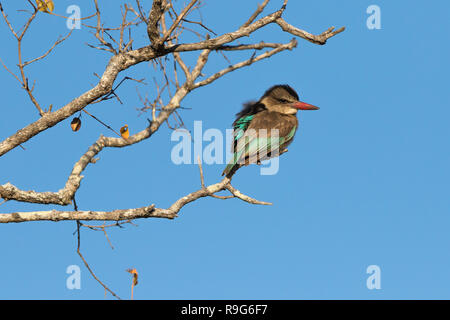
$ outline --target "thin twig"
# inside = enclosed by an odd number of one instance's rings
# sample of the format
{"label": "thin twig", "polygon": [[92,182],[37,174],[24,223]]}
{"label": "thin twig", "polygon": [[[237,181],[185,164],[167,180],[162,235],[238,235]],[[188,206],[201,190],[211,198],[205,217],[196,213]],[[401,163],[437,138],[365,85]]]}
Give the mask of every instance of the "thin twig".
{"label": "thin twig", "polygon": [[77,223],[77,252],[86,267],[92,276],[103,288],[109,292],[116,298],[120,300],[122,299],[117,295],[108,287],[96,276],[92,270],[84,257],[81,252],[80,248],[81,242],[80,237],[81,239],[81,235],[80,228],[81,224],[78,220]]}

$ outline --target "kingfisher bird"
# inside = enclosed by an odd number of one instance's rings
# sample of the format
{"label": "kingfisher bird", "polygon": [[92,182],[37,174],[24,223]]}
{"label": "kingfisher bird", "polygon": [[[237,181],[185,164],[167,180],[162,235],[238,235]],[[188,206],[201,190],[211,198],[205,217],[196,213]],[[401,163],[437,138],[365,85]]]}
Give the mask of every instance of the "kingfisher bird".
{"label": "kingfisher bird", "polygon": [[276,85],[269,88],[257,102],[251,102],[245,103],[242,110],[236,114],[236,119],[233,123],[233,157],[226,167],[222,174],[231,179],[234,173],[241,167],[253,163],[260,164],[261,161],[278,156],[287,151],[286,147],[292,142],[298,126],[298,120],[296,115],[298,110],[318,110],[318,107],[304,102],[299,101],[299,97],[295,90],[287,84],[282,85]]}

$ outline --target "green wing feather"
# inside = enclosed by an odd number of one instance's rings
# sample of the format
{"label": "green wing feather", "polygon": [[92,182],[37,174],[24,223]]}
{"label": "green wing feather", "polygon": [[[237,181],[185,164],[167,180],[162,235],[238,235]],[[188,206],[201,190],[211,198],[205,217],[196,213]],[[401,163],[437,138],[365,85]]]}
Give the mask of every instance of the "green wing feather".
{"label": "green wing feather", "polygon": [[255,116],[254,114],[252,115],[244,116],[236,120],[233,127],[234,131],[234,141],[237,142],[243,135],[245,131],[248,127],[249,126],[251,121],[254,117]]}
{"label": "green wing feather", "polygon": [[233,137],[233,146],[232,150],[233,154],[233,158],[223,171],[222,175],[228,175],[236,164],[238,160],[242,154],[242,151],[237,151],[236,149],[239,141],[244,135],[244,133],[250,124],[255,115],[253,114],[251,115],[244,116],[236,120],[233,124],[233,130],[234,128]]}

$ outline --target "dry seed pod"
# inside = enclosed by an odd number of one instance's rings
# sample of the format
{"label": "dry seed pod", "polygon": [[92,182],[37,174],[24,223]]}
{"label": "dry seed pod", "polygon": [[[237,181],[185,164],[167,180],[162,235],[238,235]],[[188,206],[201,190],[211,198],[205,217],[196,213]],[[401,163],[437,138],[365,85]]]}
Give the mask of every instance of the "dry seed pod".
{"label": "dry seed pod", "polygon": [[75,117],[72,121],[71,123],[71,127],[74,132],[78,131],[80,129],[81,125],[81,121],[79,117]]}
{"label": "dry seed pod", "polygon": [[121,135],[124,139],[128,139],[129,135],[129,132],[128,125],[124,125],[126,126],[123,126],[120,130]]}
{"label": "dry seed pod", "polygon": [[54,4],[52,0],[36,0],[37,6],[37,8],[39,11],[46,12],[46,13],[53,12],[54,8]]}

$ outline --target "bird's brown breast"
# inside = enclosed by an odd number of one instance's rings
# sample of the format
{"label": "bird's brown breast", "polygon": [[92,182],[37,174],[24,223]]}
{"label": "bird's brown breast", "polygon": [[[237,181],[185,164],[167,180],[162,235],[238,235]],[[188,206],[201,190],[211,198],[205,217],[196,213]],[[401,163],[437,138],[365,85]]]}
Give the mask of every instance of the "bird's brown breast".
{"label": "bird's brown breast", "polygon": [[277,112],[273,112],[266,110],[256,114],[252,120],[248,128],[249,129],[259,130],[260,129],[266,129],[269,135],[271,129],[278,130],[279,137],[283,137],[288,135],[294,127],[298,127],[298,118],[294,115],[290,115],[282,114]]}

